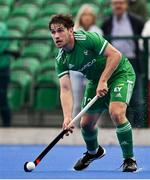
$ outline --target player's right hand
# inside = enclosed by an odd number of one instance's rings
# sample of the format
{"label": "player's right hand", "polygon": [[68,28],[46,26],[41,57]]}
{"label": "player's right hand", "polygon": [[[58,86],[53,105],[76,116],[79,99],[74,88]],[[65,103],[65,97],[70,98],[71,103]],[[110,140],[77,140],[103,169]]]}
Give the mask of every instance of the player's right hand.
{"label": "player's right hand", "polygon": [[106,95],[108,91],[107,82],[102,81],[100,80],[97,87],[96,92],[97,96],[102,97]]}
{"label": "player's right hand", "polygon": [[66,134],[66,136],[69,136],[69,132],[72,133],[73,133],[74,126],[73,125],[69,126],[68,126],[70,123],[72,119],[70,118],[64,118],[63,127],[63,129],[67,129],[68,131]]}

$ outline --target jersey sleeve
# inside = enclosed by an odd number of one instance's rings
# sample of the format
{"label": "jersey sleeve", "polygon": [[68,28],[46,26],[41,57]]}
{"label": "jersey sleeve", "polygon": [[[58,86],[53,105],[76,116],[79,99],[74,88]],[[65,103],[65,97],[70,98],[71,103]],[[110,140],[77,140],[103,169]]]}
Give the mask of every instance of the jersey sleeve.
{"label": "jersey sleeve", "polygon": [[103,38],[103,36],[97,33],[93,33],[89,32],[87,34],[87,43],[89,48],[95,51],[97,55],[102,55],[104,51],[108,44],[108,41],[107,40]]}
{"label": "jersey sleeve", "polygon": [[69,74],[69,68],[68,68],[66,63],[65,62],[65,61],[61,55],[60,56],[60,52],[56,58],[55,67],[58,77],[60,78],[66,74]]}

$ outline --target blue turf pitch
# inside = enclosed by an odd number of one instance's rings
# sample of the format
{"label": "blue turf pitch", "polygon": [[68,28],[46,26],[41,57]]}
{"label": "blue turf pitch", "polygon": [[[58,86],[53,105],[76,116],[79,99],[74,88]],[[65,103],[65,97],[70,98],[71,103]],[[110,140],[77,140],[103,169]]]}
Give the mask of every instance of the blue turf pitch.
{"label": "blue turf pitch", "polygon": [[41,145],[0,145],[0,179],[6,178],[27,179],[25,178],[32,179],[44,178],[51,179],[83,179],[102,179],[107,178],[105,179],[112,178],[127,179],[131,178],[142,179],[146,178],[150,179],[150,147],[135,147],[135,154],[137,159],[138,165],[138,172],[134,173],[125,173],[121,172],[121,169],[118,169],[122,163],[121,152],[119,146],[105,146],[107,153],[105,157],[100,160],[95,161],[91,164],[89,168],[81,172],[77,172],[72,169],[73,166],[76,161],[82,154],[86,149],[82,146],[55,146],[48,154],[43,160],[36,168],[33,172],[29,173],[24,172],[23,167],[25,161],[33,161],[36,156],[42,151],[45,146]]}

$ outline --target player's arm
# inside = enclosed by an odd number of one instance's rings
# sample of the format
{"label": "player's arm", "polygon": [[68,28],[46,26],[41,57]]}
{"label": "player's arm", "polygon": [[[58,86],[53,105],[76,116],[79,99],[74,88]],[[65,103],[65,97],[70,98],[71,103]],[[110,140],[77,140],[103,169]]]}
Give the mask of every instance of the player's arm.
{"label": "player's arm", "polygon": [[108,89],[107,86],[107,82],[115,70],[118,66],[120,62],[121,58],[121,56],[122,56],[120,52],[110,44],[108,43],[107,47],[105,49],[103,54],[107,57],[107,60],[105,68],[102,74],[101,75],[98,85],[97,90],[97,95],[99,96],[103,96],[107,93]]}
{"label": "player's arm", "polygon": [[[71,82],[68,74],[67,74],[63,76],[59,79],[60,81],[60,95],[61,103],[63,111],[64,118],[63,127],[64,129],[67,128],[68,125],[72,119],[72,115],[73,103],[73,99],[71,86]],[[71,127],[69,130],[72,132]]]}
{"label": "player's arm", "polygon": [[100,77],[96,92],[98,96],[103,96],[107,93],[108,89],[107,86],[107,82],[117,67],[121,59],[121,53],[109,43],[108,42],[107,40],[103,38],[104,37],[96,33],[94,33],[86,32],[87,37],[86,41],[87,45],[88,48],[94,51],[96,55],[101,57],[105,56],[106,58],[106,65],[104,70]]}

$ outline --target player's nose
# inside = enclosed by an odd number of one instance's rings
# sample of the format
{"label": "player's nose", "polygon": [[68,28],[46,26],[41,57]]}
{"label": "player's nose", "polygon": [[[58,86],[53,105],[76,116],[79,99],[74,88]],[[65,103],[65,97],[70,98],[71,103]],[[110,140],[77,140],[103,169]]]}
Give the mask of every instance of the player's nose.
{"label": "player's nose", "polygon": [[59,39],[59,33],[56,32],[54,36],[55,36],[55,39]]}

